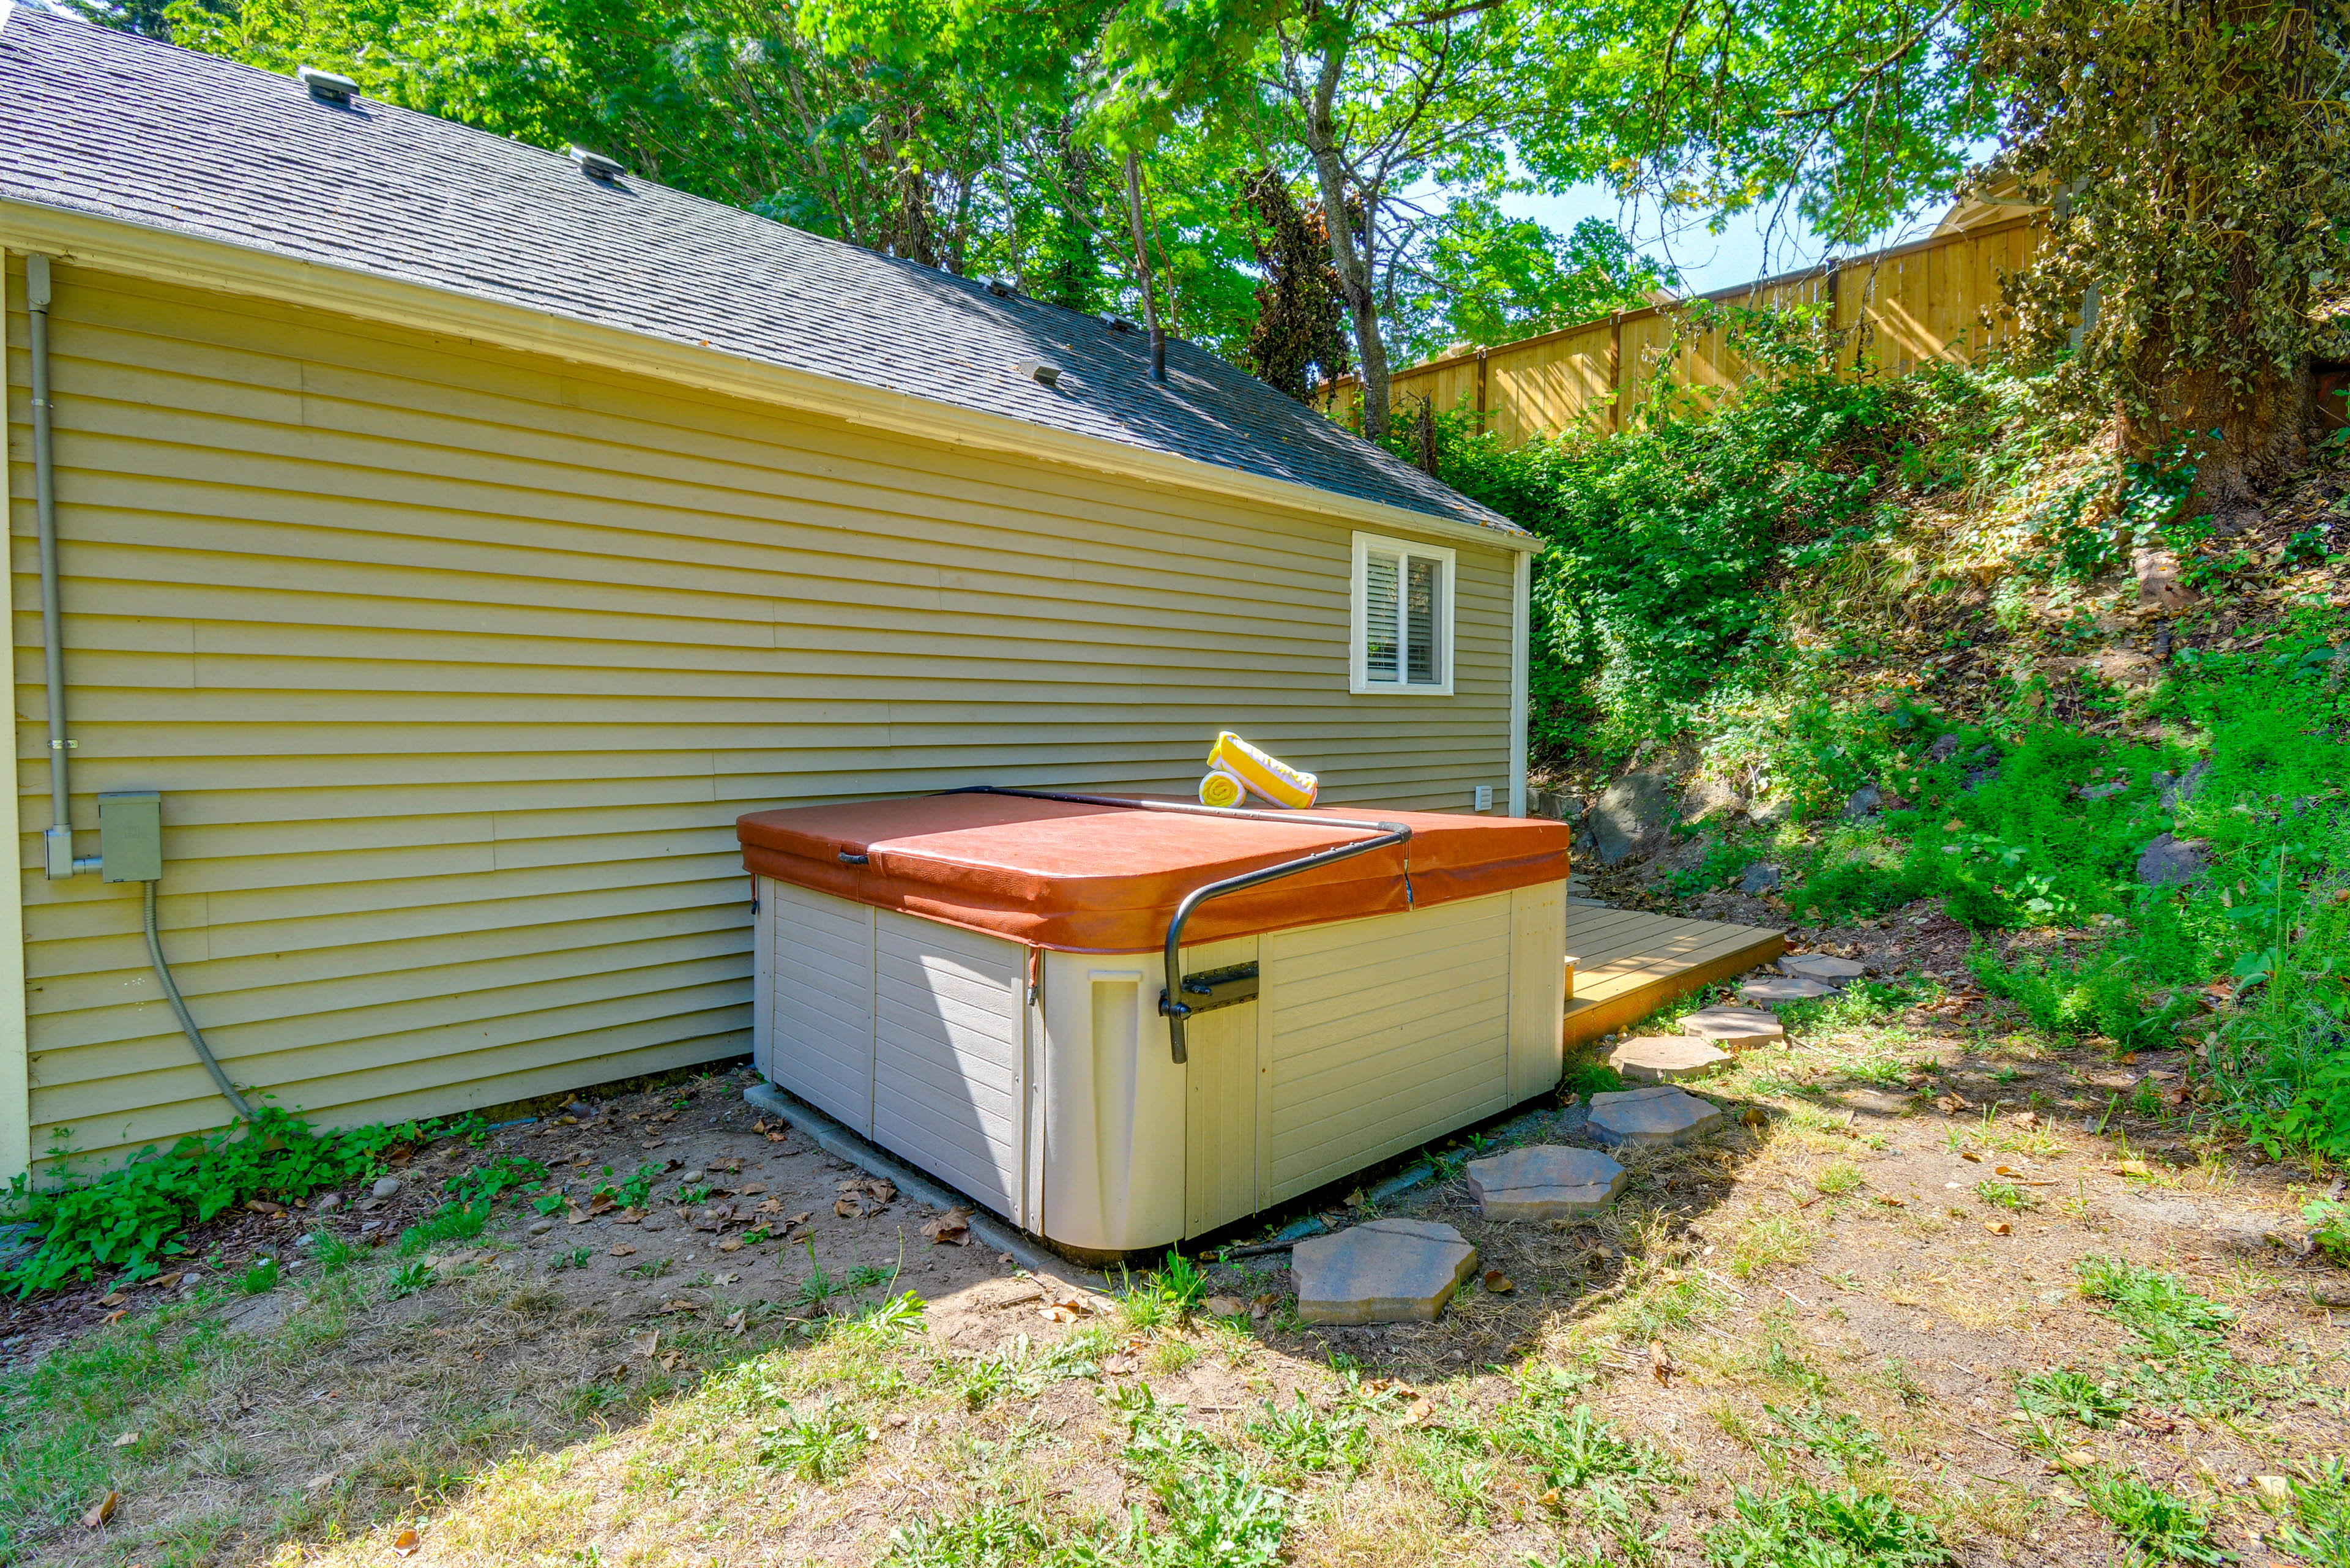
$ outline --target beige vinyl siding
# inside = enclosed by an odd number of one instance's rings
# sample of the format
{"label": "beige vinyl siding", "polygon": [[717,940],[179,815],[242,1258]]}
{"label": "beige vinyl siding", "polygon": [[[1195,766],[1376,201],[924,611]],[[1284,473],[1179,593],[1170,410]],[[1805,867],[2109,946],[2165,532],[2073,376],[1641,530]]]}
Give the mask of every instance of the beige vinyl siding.
{"label": "beige vinyl siding", "polygon": [[[98,791],[164,791],[163,939],[191,1006],[235,1077],[328,1122],[451,1111],[748,1050],[750,909],[731,824],[751,808],[985,782],[1189,791],[1215,730],[1229,727],[1323,777],[1328,800],[1463,810],[1476,784],[1507,785],[1510,554],[1459,545],[1453,698],[1347,695],[1348,523],[906,438],[441,337],[59,265],[52,351],[76,816],[92,854]],[[161,1005],[145,965],[135,887],[44,880],[37,836],[48,817],[21,256],[8,257],[7,414],[33,1149],[68,1127],[75,1147],[106,1154],[217,1123],[223,1108]]]}

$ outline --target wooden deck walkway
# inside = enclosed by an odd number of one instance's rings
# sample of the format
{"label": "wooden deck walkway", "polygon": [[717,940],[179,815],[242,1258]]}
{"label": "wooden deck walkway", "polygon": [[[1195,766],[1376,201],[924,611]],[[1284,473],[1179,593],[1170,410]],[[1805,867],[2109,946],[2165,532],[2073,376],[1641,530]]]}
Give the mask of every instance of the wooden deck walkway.
{"label": "wooden deck walkway", "polygon": [[1565,1006],[1564,1038],[1568,1048],[1622,1028],[1666,1002],[1706,984],[1773,961],[1786,950],[1782,931],[1721,922],[1679,919],[1569,900],[1566,910],[1566,950],[1570,957],[1570,996]]}

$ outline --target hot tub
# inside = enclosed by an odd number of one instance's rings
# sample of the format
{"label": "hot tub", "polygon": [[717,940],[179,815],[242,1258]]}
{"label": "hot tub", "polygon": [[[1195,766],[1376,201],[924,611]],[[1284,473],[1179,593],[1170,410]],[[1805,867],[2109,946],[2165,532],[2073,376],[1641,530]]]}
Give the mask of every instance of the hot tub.
{"label": "hot tub", "polygon": [[1347,808],[1235,814],[1148,799],[980,791],[761,812],[740,818],[737,831],[757,894],[754,1060],[764,1075],[1029,1231],[1080,1254],[1129,1253],[1202,1234],[1552,1089],[1560,1075],[1568,831],[1556,822]]}

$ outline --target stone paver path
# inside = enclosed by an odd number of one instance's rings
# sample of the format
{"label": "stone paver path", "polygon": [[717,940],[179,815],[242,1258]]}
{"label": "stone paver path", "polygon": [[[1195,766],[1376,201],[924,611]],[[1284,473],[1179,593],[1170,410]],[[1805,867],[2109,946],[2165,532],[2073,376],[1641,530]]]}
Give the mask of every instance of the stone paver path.
{"label": "stone paver path", "polygon": [[1761,1009],[1717,1004],[1686,1015],[1680,1023],[1683,1033],[1731,1050],[1783,1043],[1785,1027],[1774,1014]]}
{"label": "stone paver path", "polygon": [[1742,1000],[1764,1005],[1774,1005],[1796,1001],[1815,999],[1835,994],[1837,988],[1819,981],[1788,976],[1766,976],[1751,979],[1740,986],[1738,993]]}
{"label": "stone paver path", "polygon": [[1611,1145],[1656,1146],[1685,1142],[1726,1123],[1726,1113],[1711,1104],[1669,1085],[1593,1096],[1587,1126],[1593,1137]]}
{"label": "stone paver path", "polygon": [[1639,1036],[1623,1042],[1612,1049],[1607,1062],[1627,1081],[1644,1083],[1669,1083],[1703,1077],[1729,1066],[1735,1058],[1700,1037],[1686,1033],[1676,1036]]}
{"label": "stone paver path", "polygon": [[1432,1321],[1458,1287],[1477,1269],[1478,1251],[1451,1226],[1421,1220],[1386,1217],[1334,1234],[1301,1240],[1292,1251],[1292,1269],[1301,1318],[1309,1323],[1335,1324]]}
{"label": "stone paver path", "polygon": [[1485,1159],[1470,1162],[1466,1168],[1470,1188],[1486,1218],[1501,1220],[1543,1220],[1585,1218],[1603,1211],[1627,1181],[1627,1173],[1617,1162],[1598,1150],[1561,1146],[1527,1146]]}
{"label": "stone paver path", "polygon": [[1838,987],[1866,974],[1866,965],[1857,961],[1819,953],[1800,953],[1783,956],[1778,961],[1779,969],[1789,976],[1814,981]]}

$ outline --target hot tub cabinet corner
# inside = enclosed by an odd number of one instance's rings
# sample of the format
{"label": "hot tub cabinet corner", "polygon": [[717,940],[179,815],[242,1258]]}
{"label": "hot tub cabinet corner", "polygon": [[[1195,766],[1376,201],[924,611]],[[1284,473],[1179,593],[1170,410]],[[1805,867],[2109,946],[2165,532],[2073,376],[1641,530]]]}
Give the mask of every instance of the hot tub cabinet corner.
{"label": "hot tub cabinet corner", "polygon": [[1198,1012],[1189,1023],[1188,1063],[1172,1061],[1157,952],[1081,953],[1044,949],[760,876],[755,1059],[763,1075],[1028,1231],[1073,1251],[1108,1255],[1157,1248],[1207,1232],[1548,1091],[1559,1080],[1565,986],[1565,884],[1548,882],[1429,907],[1214,941],[1184,950],[1185,975],[1256,969],[1255,995]]}

